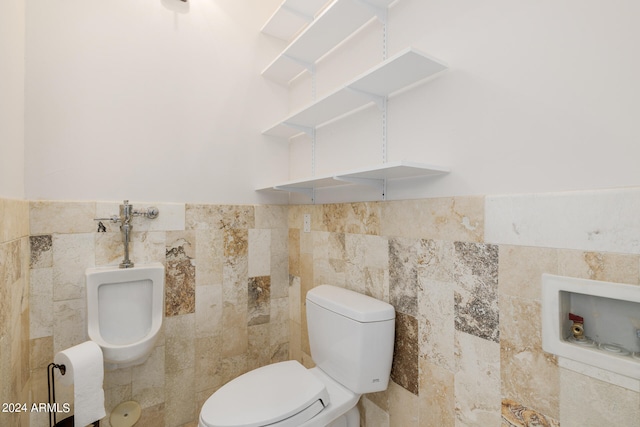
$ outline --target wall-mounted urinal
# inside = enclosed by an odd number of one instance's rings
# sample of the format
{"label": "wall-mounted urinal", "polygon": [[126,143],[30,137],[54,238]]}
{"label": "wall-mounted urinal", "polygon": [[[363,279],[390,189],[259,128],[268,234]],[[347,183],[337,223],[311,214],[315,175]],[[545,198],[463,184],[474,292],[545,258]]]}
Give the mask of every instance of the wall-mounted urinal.
{"label": "wall-mounted urinal", "polygon": [[144,362],[150,354],[157,339],[162,324],[164,311],[164,267],[160,262],[123,269],[116,266],[108,267],[90,268],[86,270],[87,320],[89,339],[97,343],[102,349],[105,362],[111,369],[136,365]]}

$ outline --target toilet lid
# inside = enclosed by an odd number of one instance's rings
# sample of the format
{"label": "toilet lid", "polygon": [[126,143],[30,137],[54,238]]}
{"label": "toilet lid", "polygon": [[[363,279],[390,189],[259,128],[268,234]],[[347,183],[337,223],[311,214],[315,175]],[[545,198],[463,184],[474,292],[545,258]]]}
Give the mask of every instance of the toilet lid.
{"label": "toilet lid", "polygon": [[286,361],[262,367],[247,373],[227,383],[211,396],[203,405],[200,416],[200,422],[208,427],[256,427],[268,425],[289,419],[293,426],[298,426],[314,416],[329,404],[329,396],[324,384],[297,361]]}

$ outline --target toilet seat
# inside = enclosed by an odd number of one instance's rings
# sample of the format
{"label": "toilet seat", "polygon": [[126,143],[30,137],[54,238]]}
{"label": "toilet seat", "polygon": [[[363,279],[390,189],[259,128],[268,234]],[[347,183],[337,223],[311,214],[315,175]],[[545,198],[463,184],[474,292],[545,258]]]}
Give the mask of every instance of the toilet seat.
{"label": "toilet seat", "polygon": [[227,383],[211,396],[203,405],[200,415],[200,426],[207,427],[259,427],[263,426],[298,427],[322,411],[329,403],[329,395],[323,382],[296,361],[286,361],[262,367],[249,372]]}

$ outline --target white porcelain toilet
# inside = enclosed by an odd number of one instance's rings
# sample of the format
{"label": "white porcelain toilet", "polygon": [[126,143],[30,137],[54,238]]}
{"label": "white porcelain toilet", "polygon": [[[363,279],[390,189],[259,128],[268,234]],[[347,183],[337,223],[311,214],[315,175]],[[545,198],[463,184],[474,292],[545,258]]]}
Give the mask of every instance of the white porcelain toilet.
{"label": "white porcelain toilet", "polygon": [[164,311],[164,266],[159,262],[130,268],[106,267],[92,268],[86,269],[87,322],[89,339],[95,342],[102,348],[104,360],[107,368],[121,368],[143,363],[149,355],[157,339],[162,324]]}
{"label": "white porcelain toilet", "polygon": [[296,361],[280,362],[253,370],[227,383],[212,395],[203,405],[199,419],[199,427],[359,427],[359,413],[355,406],[362,394],[386,390],[388,384],[393,354],[395,311],[391,305],[367,296],[341,288],[323,284],[308,292],[306,298],[306,309],[311,355],[317,367],[307,369]]}

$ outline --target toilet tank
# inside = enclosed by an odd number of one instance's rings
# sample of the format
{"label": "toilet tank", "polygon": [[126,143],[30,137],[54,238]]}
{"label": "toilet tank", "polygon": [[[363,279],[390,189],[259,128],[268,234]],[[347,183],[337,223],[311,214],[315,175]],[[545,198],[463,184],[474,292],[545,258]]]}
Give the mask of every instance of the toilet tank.
{"label": "toilet tank", "polygon": [[352,391],[359,394],[386,390],[388,384],[393,356],[395,311],[391,305],[368,296],[342,288],[328,285],[321,285],[309,291],[306,297],[306,309],[311,355],[318,368]]}

